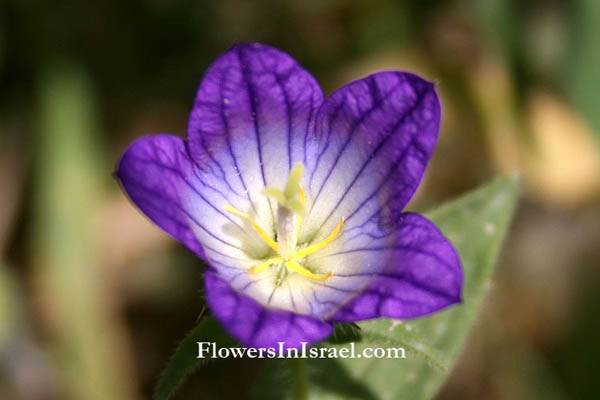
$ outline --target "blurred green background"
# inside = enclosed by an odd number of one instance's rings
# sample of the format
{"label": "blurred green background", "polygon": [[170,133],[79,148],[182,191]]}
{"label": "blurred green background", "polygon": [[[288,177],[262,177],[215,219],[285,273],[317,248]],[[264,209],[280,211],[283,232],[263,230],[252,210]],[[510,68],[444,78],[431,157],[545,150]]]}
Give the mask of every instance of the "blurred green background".
{"label": "blurred green background", "polygon": [[[596,399],[600,390],[597,368],[600,363],[600,206],[600,1],[467,0],[427,1],[296,0],[282,1],[101,0],[81,1],[1,0],[0,11],[0,400],[64,399],[148,399],[175,345],[196,323],[203,309],[201,262],[147,221],[126,199],[110,175],[120,154],[131,140],[147,133],[168,132],[183,135],[196,88],[208,64],[236,41],[263,41],[289,52],[317,77],[327,94],[345,82],[382,69],[409,69],[437,82],[442,98],[444,120],[439,145],[424,182],[409,208],[420,212],[475,187],[500,173],[519,170],[524,192],[487,300],[466,348],[439,395],[438,399]],[[264,363],[253,360],[218,362],[193,377],[178,395],[182,399],[245,398]]]}

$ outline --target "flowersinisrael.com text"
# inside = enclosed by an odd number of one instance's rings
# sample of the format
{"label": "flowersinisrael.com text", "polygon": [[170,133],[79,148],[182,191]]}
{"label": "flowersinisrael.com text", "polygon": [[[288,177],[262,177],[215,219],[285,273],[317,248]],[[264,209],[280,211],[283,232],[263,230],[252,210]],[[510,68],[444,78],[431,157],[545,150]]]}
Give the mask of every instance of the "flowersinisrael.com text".
{"label": "flowersinisrael.com text", "polygon": [[400,347],[396,348],[366,347],[360,350],[356,349],[354,343],[350,343],[348,347],[309,347],[309,342],[301,342],[301,348],[285,348],[285,342],[278,342],[278,347],[262,348],[224,347],[217,347],[216,342],[197,342],[198,349],[197,358],[209,358],[213,359],[232,358],[241,358],[245,357],[250,358],[387,358],[402,359],[406,358],[406,352],[404,348]]}

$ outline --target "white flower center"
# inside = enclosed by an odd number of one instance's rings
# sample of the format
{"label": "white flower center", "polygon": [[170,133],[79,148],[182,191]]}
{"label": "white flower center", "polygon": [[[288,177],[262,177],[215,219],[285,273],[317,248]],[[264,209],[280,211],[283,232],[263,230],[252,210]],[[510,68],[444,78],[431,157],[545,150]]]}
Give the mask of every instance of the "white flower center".
{"label": "white flower center", "polygon": [[284,191],[270,187],[265,188],[264,194],[276,200],[278,204],[277,217],[277,236],[276,241],[261,229],[249,215],[227,205],[224,209],[248,220],[266,244],[275,252],[274,256],[264,260],[261,264],[252,266],[248,271],[254,274],[262,272],[268,267],[275,264],[281,264],[291,270],[311,279],[323,281],[331,277],[334,273],[316,274],[302,265],[302,259],[324,247],[336,238],[343,226],[344,218],[342,217],[339,223],[330,235],[323,240],[319,242],[303,248],[298,247],[298,238],[301,222],[306,210],[306,202],[304,192],[300,183],[304,167],[300,162],[292,168]]}

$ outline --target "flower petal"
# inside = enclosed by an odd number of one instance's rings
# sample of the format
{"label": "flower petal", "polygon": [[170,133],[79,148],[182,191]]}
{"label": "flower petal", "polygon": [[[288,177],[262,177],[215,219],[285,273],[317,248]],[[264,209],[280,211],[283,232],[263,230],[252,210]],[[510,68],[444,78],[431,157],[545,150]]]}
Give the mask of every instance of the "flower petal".
{"label": "flower petal", "polygon": [[283,188],[291,168],[296,162],[304,162],[306,157],[305,148],[307,133],[311,131],[315,113],[323,101],[322,92],[317,82],[288,55],[272,47],[260,44],[238,44],[218,58],[208,70],[200,85],[188,125],[188,137],[191,155],[202,169],[208,168],[223,181],[223,185],[247,198],[247,204],[242,211],[255,213],[255,218],[271,222],[276,212],[275,205],[261,193],[265,186],[273,186]]}
{"label": "flower petal", "polygon": [[341,285],[346,281],[364,280],[363,287],[357,291],[358,295],[345,297],[338,293],[322,291],[315,293],[321,304],[328,304],[333,310],[337,309],[329,319],[333,321],[354,321],[380,317],[399,318],[409,318],[424,315],[461,301],[462,271],[459,258],[452,245],[434,225],[424,217],[413,213],[403,213],[395,228],[387,230],[374,230],[372,226],[364,226],[362,232],[358,233],[340,249],[322,256],[314,262],[334,264],[342,266],[330,280],[330,285],[336,287]]}
{"label": "flower petal", "polygon": [[116,174],[130,198],[150,219],[206,261],[236,290],[244,293],[271,307],[291,310],[305,314],[310,313],[310,305],[302,300],[301,294],[292,294],[292,287],[306,289],[300,276],[290,277],[283,286],[276,286],[277,272],[269,270],[259,274],[250,274],[248,270],[271,251],[248,222],[224,210],[225,205],[239,206],[239,196],[229,191],[218,190],[219,178],[201,171],[188,154],[186,142],[176,136],[166,135],[155,135],[136,140],[127,150],[120,161]]}
{"label": "flower petal", "polygon": [[279,342],[284,342],[283,348],[299,348],[302,342],[310,343],[319,341],[330,335],[333,327],[330,323],[320,321],[309,316],[297,314],[288,311],[274,310],[267,309],[254,300],[233,290],[229,284],[220,278],[214,270],[206,270],[205,275],[205,289],[207,302],[214,315],[232,336],[239,340],[245,347],[262,348],[277,348]]}
{"label": "flower petal", "polygon": [[335,91],[325,102],[317,114],[315,140],[318,147],[316,156],[310,159],[315,163],[307,165],[307,170],[312,171],[309,180],[309,193],[310,211],[308,232],[319,237],[325,236],[344,216],[346,229],[370,220],[382,225],[390,224],[397,219],[418,186],[436,143],[440,124],[440,104],[433,84],[413,74],[401,72],[381,72],[351,83]]}
{"label": "flower petal", "polygon": [[116,173],[124,189],[132,200],[149,218],[200,257],[209,262],[226,263],[230,269],[233,267],[245,269],[250,262],[247,253],[264,252],[265,244],[257,237],[251,235],[253,229],[242,224],[223,209],[223,204],[236,204],[234,197],[230,192],[222,192],[215,188],[212,181],[216,178],[203,174],[189,156],[187,143],[179,137],[168,135],[155,135],[141,138],[133,142],[126,151],[119,163]]}
{"label": "flower petal", "polygon": [[189,224],[190,215],[188,210],[183,207],[184,199],[189,191],[186,179],[193,169],[193,165],[188,155],[184,141],[178,137],[164,134],[139,138],[130,145],[119,162],[115,174],[123,188],[130,198],[151,220],[200,257],[204,257],[204,253]]}

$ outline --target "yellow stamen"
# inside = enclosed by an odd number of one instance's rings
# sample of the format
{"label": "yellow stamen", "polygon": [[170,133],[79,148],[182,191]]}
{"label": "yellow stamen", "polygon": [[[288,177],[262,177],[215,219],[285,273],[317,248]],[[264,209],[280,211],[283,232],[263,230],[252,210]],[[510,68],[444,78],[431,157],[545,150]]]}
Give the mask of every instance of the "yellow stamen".
{"label": "yellow stamen", "polygon": [[[316,274],[301,265],[298,261],[321,249],[330,243],[339,235],[344,223],[343,217],[335,228],[324,240],[297,251],[297,246],[301,223],[306,212],[306,195],[300,182],[302,177],[304,167],[302,163],[297,163],[291,170],[284,191],[274,187],[267,187],[262,191],[266,196],[275,200],[278,205],[277,238],[279,243],[275,242],[249,215],[236,209],[229,205],[224,207],[225,210],[248,220],[262,239],[275,253],[272,258],[267,259],[259,264],[251,267],[248,273],[255,274],[260,273],[273,264],[283,264],[286,268],[310,279],[324,281],[333,275],[334,273]],[[279,275],[286,270],[282,267],[278,267]]]}
{"label": "yellow stamen", "polygon": [[224,210],[228,211],[236,215],[246,219],[250,222],[253,227],[264,241],[267,245],[277,252],[278,248],[277,243],[268,235],[266,233],[249,215],[240,211],[228,205],[224,207]]}
{"label": "yellow stamen", "polygon": [[332,271],[325,274],[319,275],[315,274],[303,267],[294,260],[290,260],[285,263],[288,268],[302,275],[314,280],[323,281],[327,279],[333,275]]}
{"label": "yellow stamen", "polygon": [[300,183],[298,189],[300,201],[303,207],[306,207],[306,196],[301,184]]}
{"label": "yellow stamen", "polygon": [[315,252],[319,250],[328,244],[335,239],[343,226],[344,218],[342,217],[339,223],[329,236],[320,242],[307,247],[296,252],[293,258],[298,259],[306,257],[306,256]]}
{"label": "yellow stamen", "polygon": [[281,262],[283,260],[279,257],[275,257],[270,259],[269,259],[257,266],[252,266],[249,271],[250,273],[254,274],[259,273],[266,269],[269,266],[276,263]]}

